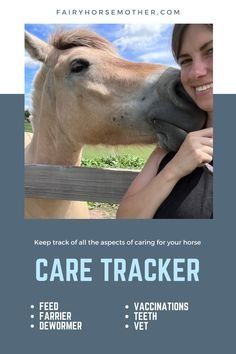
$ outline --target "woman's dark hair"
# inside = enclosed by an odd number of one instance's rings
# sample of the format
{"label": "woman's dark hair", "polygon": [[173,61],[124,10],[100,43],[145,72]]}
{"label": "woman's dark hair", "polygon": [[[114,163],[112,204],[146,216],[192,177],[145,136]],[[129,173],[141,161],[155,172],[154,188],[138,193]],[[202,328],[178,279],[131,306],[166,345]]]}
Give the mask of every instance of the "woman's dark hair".
{"label": "woman's dark hair", "polygon": [[[176,61],[178,61],[181,48],[182,44],[183,36],[187,28],[190,24],[175,24],[173,29],[172,38],[172,52],[174,57]],[[213,24],[204,24],[207,26],[213,30]]]}

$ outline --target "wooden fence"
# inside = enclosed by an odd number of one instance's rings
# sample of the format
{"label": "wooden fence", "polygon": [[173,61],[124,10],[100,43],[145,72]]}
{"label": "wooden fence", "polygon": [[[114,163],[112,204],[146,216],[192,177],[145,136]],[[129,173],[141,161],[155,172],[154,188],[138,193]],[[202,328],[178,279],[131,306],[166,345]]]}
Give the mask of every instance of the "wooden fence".
{"label": "wooden fence", "polygon": [[51,165],[25,165],[25,197],[71,200],[98,202],[118,203],[135,177],[137,176],[138,172],[136,171],[113,169],[90,168],[82,167],[67,167]]}

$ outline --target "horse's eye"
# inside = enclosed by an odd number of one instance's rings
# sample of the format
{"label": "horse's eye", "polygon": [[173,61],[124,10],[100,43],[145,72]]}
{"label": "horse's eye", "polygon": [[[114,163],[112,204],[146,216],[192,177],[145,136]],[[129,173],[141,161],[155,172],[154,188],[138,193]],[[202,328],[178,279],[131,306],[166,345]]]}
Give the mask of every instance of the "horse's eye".
{"label": "horse's eye", "polygon": [[78,73],[88,68],[89,66],[89,62],[87,60],[83,59],[75,59],[77,60],[73,60],[71,64],[70,71],[71,69],[71,73]]}

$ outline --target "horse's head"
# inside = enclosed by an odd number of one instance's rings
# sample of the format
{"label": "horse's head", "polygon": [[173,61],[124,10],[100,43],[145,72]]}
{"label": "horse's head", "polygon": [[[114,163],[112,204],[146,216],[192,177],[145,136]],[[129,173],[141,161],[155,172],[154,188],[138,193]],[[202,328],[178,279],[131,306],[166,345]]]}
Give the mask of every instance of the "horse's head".
{"label": "horse's head", "polygon": [[46,117],[58,125],[60,131],[73,145],[80,144],[116,144],[149,143],[157,142],[157,138],[162,146],[169,150],[175,150],[179,145],[187,131],[199,129],[203,126],[206,117],[191,101],[182,88],[179,82],[179,72],[175,69],[168,69],[161,65],[138,63],[132,63],[121,58],[108,41],[94,33],[82,29],[69,32],[57,32],[52,38],[49,44],[26,32],[26,48],[30,55],[44,64],[36,78],[33,107],[34,127],[39,126],[39,115],[44,116],[44,125]]}

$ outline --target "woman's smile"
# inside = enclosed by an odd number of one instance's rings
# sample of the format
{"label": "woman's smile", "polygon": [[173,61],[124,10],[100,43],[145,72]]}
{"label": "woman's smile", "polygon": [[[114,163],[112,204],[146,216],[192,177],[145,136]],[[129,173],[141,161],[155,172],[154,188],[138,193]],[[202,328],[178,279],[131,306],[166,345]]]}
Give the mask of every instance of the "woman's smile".
{"label": "woman's smile", "polygon": [[197,94],[201,93],[203,94],[208,92],[211,91],[212,87],[213,89],[213,83],[208,83],[206,84],[205,84],[198,86],[195,87],[195,90]]}

